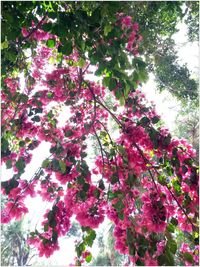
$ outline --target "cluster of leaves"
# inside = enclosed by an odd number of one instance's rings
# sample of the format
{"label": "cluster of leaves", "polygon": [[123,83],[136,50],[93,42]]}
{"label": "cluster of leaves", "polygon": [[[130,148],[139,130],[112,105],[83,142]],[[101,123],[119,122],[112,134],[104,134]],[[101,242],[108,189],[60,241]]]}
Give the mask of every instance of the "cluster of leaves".
{"label": "cluster of leaves", "polygon": [[[51,23],[45,24],[43,29],[52,33],[60,38],[62,45],[59,46],[59,53],[69,55],[72,51],[74,44],[81,55],[81,61],[85,59],[85,53],[87,52],[92,64],[98,63],[99,67],[95,74],[99,75],[104,74],[112,79],[107,78],[106,83],[110,83],[110,89],[114,87],[116,82],[116,77],[122,82],[124,81],[126,88],[134,86],[137,80],[146,81],[146,74],[140,72],[139,78],[137,71],[134,75],[136,79],[128,81],[120,70],[128,68],[129,64],[120,46],[122,42],[114,40],[115,50],[106,45],[113,36],[119,37],[120,33],[117,27],[111,26],[116,19],[115,14],[123,12],[127,15],[131,15],[140,25],[140,33],[143,37],[142,45],[139,47],[140,54],[144,56],[148,69],[154,73],[157,78],[158,84],[162,89],[164,88],[180,99],[187,97],[193,99],[198,96],[197,82],[192,79],[186,66],[180,66],[177,62],[177,55],[174,49],[167,51],[172,40],[171,36],[177,31],[176,26],[179,21],[184,20],[188,26],[190,40],[196,40],[198,35],[198,19],[199,1],[186,2],[186,10],[183,9],[184,2],[177,1],[173,2],[128,2],[124,3],[114,2],[113,3],[107,2],[102,3],[98,2],[90,3],[84,2],[41,2],[33,1],[17,3],[10,1],[8,2],[2,2],[2,62],[2,74],[12,70],[11,66],[17,69],[22,69],[26,68],[24,49],[34,47],[34,42],[30,43],[26,37],[20,39],[20,34],[21,28],[26,27],[34,22],[36,27],[40,26],[41,22],[34,14],[38,14],[42,19],[47,14],[52,19]],[[56,41],[52,39],[47,41],[48,47],[54,47]],[[92,44],[97,43],[102,39],[105,40],[95,48]],[[105,57],[111,57],[112,61],[105,61]],[[130,90],[126,89],[125,94]],[[67,9],[67,13],[62,11]]]}

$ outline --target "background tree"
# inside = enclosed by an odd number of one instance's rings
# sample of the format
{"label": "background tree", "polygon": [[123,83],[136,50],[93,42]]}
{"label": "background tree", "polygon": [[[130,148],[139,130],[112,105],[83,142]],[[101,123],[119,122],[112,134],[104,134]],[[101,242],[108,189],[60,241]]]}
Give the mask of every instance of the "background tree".
{"label": "background tree", "polygon": [[175,132],[176,133],[178,137],[182,137],[188,140],[196,150],[197,152],[197,160],[198,162],[199,154],[199,110],[195,103],[195,102],[188,101],[185,105],[182,106],[180,111],[178,114],[176,119],[177,125]]}
{"label": "background tree", "polygon": [[37,255],[35,251],[28,246],[26,242],[28,233],[24,230],[23,229],[23,220],[19,221],[17,221],[12,223],[8,225],[2,225],[1,232],[1,265],[4,266],[30,266],[33,264],[35,256]]}

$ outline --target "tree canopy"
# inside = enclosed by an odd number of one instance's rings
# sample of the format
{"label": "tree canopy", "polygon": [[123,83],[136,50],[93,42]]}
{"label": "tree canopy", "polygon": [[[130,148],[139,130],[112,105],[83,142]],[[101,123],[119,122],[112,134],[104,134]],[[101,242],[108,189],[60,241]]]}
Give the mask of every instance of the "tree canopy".
{"label": "tree canopy", "polygon": [[[115,249],[120,253],[126,255],[132,265],[198,265],[198,167],[196,163],[196,152],[186,140],[173,137],[162,123],[153,104],[148,102],[141,90],[142,84],[148,80],[148,73],[153,70],[161,91],[165,88],[180,99],[194,101],[197,96],[197,84],[190,76],[188,67],[178,65],[176,52],[171,36],[175,33],[178,21],[185,19],[189,26],[190,39],[196,39],[195,33],[191,33],[190,25],[197,25],[197,3],[191,4],[186,3],[186,11],[183,6],[184,2],[140,2],[32,1],[22,2],[2,1],[2,162],[13,171],[13,176],[1,183],[2,191],[7,198],[6,206],[2,211],[2,222],[6,223],[20,218],[29,211],[24,202],[27,196],[35,197],[40,196],[52,206],[46,211],[40,228],[30,233],[28,244],[37,247],[40,256],[50,257],[59,247],[59,238],[66,235],[70,230],[72,216],[81,225],[82,235],[76,246],[77,255],[74,264],[79,265],[91,262],[92,256],[90,249],[96,237],[96,230],[107,216],[114,224]],[[38,168],[33,177],[29,177],[28,170],[34,150],[43,142],[48,142],[51,146],[46,158]],[[91,164],[89,156],[92,139],[96,139],[98,153]],[[178,243],[176,236],[184,235],[184,243]],[[115,126],[118,136],[114,135],[111,124]],[[60,113],[62,118],[62,126],[60,122]],[[99,77],[96,83],[94,76]]]}

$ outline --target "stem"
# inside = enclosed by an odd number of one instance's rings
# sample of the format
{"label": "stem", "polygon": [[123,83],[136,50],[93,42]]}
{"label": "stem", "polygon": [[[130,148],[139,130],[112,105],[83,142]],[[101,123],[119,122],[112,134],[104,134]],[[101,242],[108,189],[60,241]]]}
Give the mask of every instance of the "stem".
{"label": "stem", "polygon": [[[133,144],[139,152],[143,159],[144,159],[145,163],[150,163],[152,165],[150,162],[145,156],[143,152],[140,148],[136,143]],[[153,176],[150,169],[148,167],[148,171],[155,186],[157,193],[158,191],[157,185]]]}
{"label": "stem", "polygon": [[194,231],[196,229],[198,228],[196,227],[188,216],[186,212],[180,204],[175,196],[168,187],[167,188],[171,195],[174,199],[181,210],[185,215],[192,226]]}
{"label": "stem", "polygon": [[22,39],[21,44],[24,40],[25,42],[38,28],[39,30],[39,28],[44,20],[45,20],[46,16],[47,15],[43,16],[43,17],[38,23],[30,32],[29,34]]}
{"label": "stem", "polygon": [[94,132],[96,137],[99,144],[102,158],[103,164],[103,168],[104,170],[105,163],[103,155],[103,148],[100,140],[93,126],[93,130]]}
{"label": "stem", "polygon": [[100,101],[98,99],[97,102],[98,103],[110,114],[119,125],[123,128],[124,128],[124,126],[112,112]]}

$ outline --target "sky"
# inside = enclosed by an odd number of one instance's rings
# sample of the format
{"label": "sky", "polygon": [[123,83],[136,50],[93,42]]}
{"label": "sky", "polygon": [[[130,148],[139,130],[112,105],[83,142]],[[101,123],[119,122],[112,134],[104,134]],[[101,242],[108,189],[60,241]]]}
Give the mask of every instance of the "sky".
{"label": "sky", "polygon": [[[144,93],[149,101],[154,101],[158,113],[165,122],[166,126],[172,131],[174,130],[176,117],[178,113],[179,109],[179,102],[175,99],[166,91],[160,94],[156,90],[156,86],[155,81],[153,75],[150,75],[149,81],[141,88]],[[181,63],[187,63],[190,70],[196,75],[198,68],[198,47],[197,43],[191,44],[187,43],[186,34],[186,26],[179,24],[180,31],[174,35],[175,43],[180,47],[178,53]],[[73,262],[73,259],[75,255],[74,247],[74,239],[72,238],[68,239],[64,238],[60,238],[60,250],[54,253],[54,255],[49,259],[42,257],[37,261],[37,265],[45,266],[52,265],[68,265]],[[26,203],[27,203],[29,210],[29,215],[25,217],[24,226],[25,228],[29,227],[29,230],[34,230],[37,223],[39,227],[40,220],[42,219],[42,215],[47,208],[48,204],[44,202],[39,198],[35,198],[33,199],[27,199]],[[37,167],[47,157],[50,146],[49,144],[44,142],[43,144],[36,149],[33,153],[33,160],[29,165],[28,169],[23,176],[23,178],[27,177],[28,180],[34,174]],[[10,178],[12,174],[11,170],[6,170],[4,166],[2,168],[2,180],[6,180]],[[93,256],[98,254],[98,246],[96,242],[92,252]],[[109,227],[108,221],[105,221],[103,228],[105,232],[108,231]],[[60,123],[63,124],[64,122],[61,117]],[[63,110],[64,114],[67,114],[67,110]]]}

